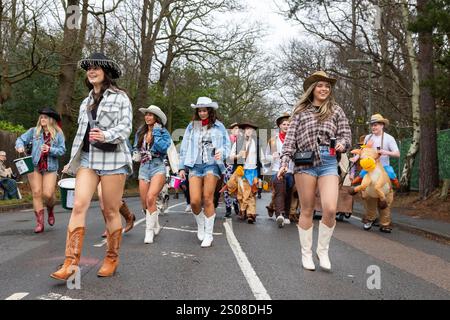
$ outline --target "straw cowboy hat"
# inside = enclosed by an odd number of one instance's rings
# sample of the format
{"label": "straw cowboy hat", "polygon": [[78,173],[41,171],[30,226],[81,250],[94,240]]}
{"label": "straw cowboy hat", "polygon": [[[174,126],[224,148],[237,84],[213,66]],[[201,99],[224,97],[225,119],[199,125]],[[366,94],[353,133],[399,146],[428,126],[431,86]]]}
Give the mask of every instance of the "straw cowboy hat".
{"label": "straw cowboy hat", "polygon": [[83,59],[79,61],[79,66],[83,69],[87,71],[90,66],[97,66],[102,68],[103,70],[108,71],[111,75],[112,79],[116,79],[120,77],[122,73],[120,68],[118,64],[114,61],[102,53],[94,53],[89,56],[89,58]]}
{"label": "straw cowboy hat", "polygon": [[209,108],[218,109],[218,105],[217,102],[213,102],[209,97],[199,97],[196,104],[191,104],[191,107],[194,108]]}
{"label": "straw cowboy hat", "polygon": [[328,82],[333,86],[337,81],[337,79],[329,77],[324,71],[316,71],[310,76],[304,80],[303,87],[304,91],[308,91],[307,90],[311,85],[312,84],[319,81],[324,81]]}
{"label": "straw cowboy hat", "polygon": [[279,127],[281,123],[285,120],[290,118],[290,114],[287,112],[284,113],[276,119],[276,123],[278,127]]}
{"label": "straw cowboy hat", "polygon": [[228,128],[228,129],[232,129],[237,126],[238,126],[240,125],[236,122],[233,122],[235,123],[230,124]]}
{"label": "straw cowboy hat", "polygon": [[257,128],[259,127],[254,124],[250,122],[243,122],[238,125],[240,129],[244,129],[248,127],[250,127],[256,130],[257,129],[259,129]]}
{"label": "straw cowboy hat", "polygon": [[44,108],[37,112],[40,114],[43,114],[48,116],[52,118],[58,122],[62,121],[61,120],[61,118],[59,114],[52,108],[48,107],[44,107]]}
{"label": "straw cowboy hat", "polygon": [[147,113],[151,113],[155,115],[160,118],[164,126],[167,122],[167,117],[164,113],[159,107],[154,105],[151,105],[147,108],[141,108],[138,110],[144,114],[144,115]]}
{"label": "straw cowboy hat", "polygon": [[379,123],[384,123],[386,127],[387,126],[389,125],[389,120],[384,118],[383,117],[381,114],[375,114],[371,116],[370,120],[370,124]]}

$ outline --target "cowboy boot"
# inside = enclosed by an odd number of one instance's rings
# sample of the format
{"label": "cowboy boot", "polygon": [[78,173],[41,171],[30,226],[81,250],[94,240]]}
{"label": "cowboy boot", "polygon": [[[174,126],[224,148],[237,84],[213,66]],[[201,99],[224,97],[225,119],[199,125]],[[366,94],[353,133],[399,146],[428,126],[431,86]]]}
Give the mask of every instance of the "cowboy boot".
{"label": "cowboy boot", "polygon": [[54,205],[52,206],[47,206],[48,216],[48,224],[51,226],[53,226],[55,222],[54,211]]}
{"label": "cowboy boot", "polygon": [[319,226],[318,244],[316,252],[320,262],[320,267],[327,271],[331,271],[331,265],[328,254],[329,246],[330,241],[336,224],[331,228],[326,225],[320,221]]}
{"label": "cowboy boot", "polygon": [[146,226],[144,243],[149,244],[153,243],[154,237],[154,230],[156,222],[157,216],[157,211],[150,213],[147,209],[146,211]]}
{"label": "cowboy boot", "polygon": [[161,227],[159,223],[159,213],[157,210],[156,215],[155,222],[153,230],[154,231],[154,235],[156,236],[160,233]]}
{"label": "cowboy boot", "polygon": [[216,214],[214,214],[209,218],[205,216],[204,221],[204,227],[205,233],[204,238],[201,244],[202,249],[203,248],[210,247],[213,241],[213,230],[215,218]]}
{"label": "cowboy boot", "polygon": [[197,215],[193,213],[197,223],[197,228],[198,228],[197,232],[197,236],[200,241],[203,241],[205,237],[205,220],[206,218],[202,210],[198,215]]}
{"label": "cowboy boot", "polygon": [[302,264],[303,268],[307,270],[313,271],[315,270],[315,266],[313,261],[312,252],[311,247],[312,249],[313,233],[313,226],[312,226],[307,230],[303,229],[299,226],[298,225],[298,230],[301,248],[302,260]]}
{"label": "cowboy boot", "polygon": [[122,235],[122,228],[120,228],[111,233],[107,232],[107,253],[102,265],[97,274],[97,276],[102,277],[109,277],[114,275],[118,266],[119,262],[119,251]]}
{"label": "cowboy boot", "polygon": [[124,231],[125,233],[129,231],[133,228],[134,224],[135,219],[136,220],[135,216],[130,210],[126,203],[122,200],[123,201],[122,205],[119,210],[120,214],[125,218],[126,226],[125,225]]}
{"label": "cowboy boot", "polygon": [[38,211],[35,211],[36,220],[37,224],[34,230],[35,233],[40,233],[44,231],[44,218],[45,212],[44,214],[44,209],[42,209]]}
{"label": "cowboy boot", "polygon": [[76,270],[74,267],[78,266],[80,260],[83,243],[85,232],[85,227],[76,227],[73,231],[67,230],[66,244],[65,255],[65,259],[63,264],[60,269],[50,275],[53,278],[59,280],[66,281],[70,276],[76,272]]}

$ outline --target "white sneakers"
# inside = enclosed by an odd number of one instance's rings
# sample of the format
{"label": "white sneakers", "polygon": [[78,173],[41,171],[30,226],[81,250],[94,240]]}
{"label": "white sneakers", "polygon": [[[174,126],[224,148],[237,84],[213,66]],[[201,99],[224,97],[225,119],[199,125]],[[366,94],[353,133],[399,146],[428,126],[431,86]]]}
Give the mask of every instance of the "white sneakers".
{"label": "white sneakers", "polygon": [[189,204],[188,204],[185,209],[186,214],[187,213],[191,213],[192,211],[191,205]]}
{"label": "white sneakers", "polygon": [[205,235],[201,245],[202,248],[210,247],[213,241],[213,230],[215,218],[216,215],[215,214],[210,217],[209,218],[205,216]]}
{"label": "white sneakers", "polygon": [[279,228],[280,228],[284,227],[285,221],[284,217],[280,214],[276,219],[276,222]]}
{"label": "white sneakers", "polygon": [[202,211],[197,215],[193,214],[196,220],[197,224],[197,228],[198,228],[197,232],[197,236],[200,241],[203,241],[205,236],[205,217],[203,211]]}
{"label": "white sneakers", "polygon": [[291,224],[291,222],[288,218],[284,218],[284,224],[287,225]]}
{"label": "white sneakers", "polygon": [[158,211],[151,213],[147,210],[146,211],[146,226],[144,243],[149,244],[153,243],[154,239],[154,236],[159,234],[161,228],[160,228],[158,216]]}

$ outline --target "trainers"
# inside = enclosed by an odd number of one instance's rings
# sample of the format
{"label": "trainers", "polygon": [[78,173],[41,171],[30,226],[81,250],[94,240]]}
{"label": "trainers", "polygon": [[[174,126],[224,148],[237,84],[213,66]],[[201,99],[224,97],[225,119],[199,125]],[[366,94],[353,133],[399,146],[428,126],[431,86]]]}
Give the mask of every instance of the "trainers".
{"label": "trainers", "polygon": [[231,208],[227,208],[226,211],[225,217],[230,217],[232,213]]}
{"label": "trainers", "polygon": [[366,223],[365,222],[363,226],[364,230],[365,230],[367,231],[371,229],[373,224],[373,221],[370,221]]}
{"label": "trainers", "polygon": [[192,210],[191,206],[189,203],[186,207],[185,211],[186,213],[190,213]]}
{"label": "trainers", "polygon": [[286,218],[284,218],[284,223],[285,225],[289,225],[291,223],[290,219]]}
{"label": "trainers", "polygon": [[285,220],[283,216],[281,215],[279,215],[276,219],[276,221],[278,225],[279,229],[280,228],[284,227],[285,222],[284,222]]}
{"label": "trainers", "polygon": [[393,232],[392,231],[392,228],[388,226],[383,226],[379,228],[380,232],[389,233]]}

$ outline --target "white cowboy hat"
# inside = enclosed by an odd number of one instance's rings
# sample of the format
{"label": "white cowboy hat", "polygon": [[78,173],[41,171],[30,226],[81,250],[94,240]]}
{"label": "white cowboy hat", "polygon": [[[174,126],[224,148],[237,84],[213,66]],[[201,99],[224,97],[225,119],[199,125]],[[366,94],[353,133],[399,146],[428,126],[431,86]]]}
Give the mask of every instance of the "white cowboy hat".
{"label": "white cowboy hat", "polygon": [[218,109],[218,105],[217,102],[213,102],[209,97],[199,97],[196,104],[191,104],[191,107],[194,108],[209,108]]}
{"label": "white cowboy hat", "polygon": [[154,105],[151,105],[147,108],[141,108],[138,110],[144,114],[144,115],[147,113],[151,113],[159,117],[164,125],[166,125],[167,121],[167,117],[164,113],[159,107]]}

